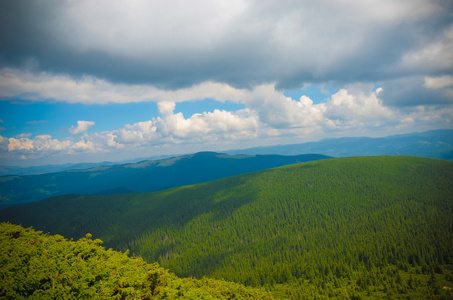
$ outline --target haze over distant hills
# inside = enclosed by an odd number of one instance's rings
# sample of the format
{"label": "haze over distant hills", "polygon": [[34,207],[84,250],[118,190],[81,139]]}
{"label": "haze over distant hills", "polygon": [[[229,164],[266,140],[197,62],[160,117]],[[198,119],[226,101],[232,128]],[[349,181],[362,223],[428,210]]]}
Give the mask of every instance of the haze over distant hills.
{"label": "haze over distant hills", "polygon": [[[36,175],[48,173],[52,173],[68,171],[73,170],[80,170],[94,168],[100,166],[110,166],[114,165],[130,163],[134,163],[145,160],[144,158],[137,158],[123,161],[118,161],[114,162],[110,161],[94,162],[76,163],[54,164],[41,165],[24,167],[14,166],[0,166],[0,176],[15,175]],[[169,155],[158,156],[148,157],[147,160],[155,160],[168,158],[175,156]]]}
{"label": "haze over distant hills", "polygon": [[[443,129],[424,132],[389,136],[380,138],[360,137],[348,137],[324,139],[320,141],[296,144],[259,147],[250,148],[238,150],[232,150],[220,151],[231,155],[242,154],[254,155],[260,154],[297,155],[311,153],[321,154],[334,157],[355,156],[380,155],[408,155],[442,159],[453,160],[453,130],[447,129]],[[0,176],[13,175],[34,175],[55,172],[62,172],[72,170],[78,170],[92,168],[99,166],[109,166],[118,164],[133,163],[145,160],[156,160],[169,158],[180,155],[163,155],[143,158],[130,159],[126,161],[116,162],[72,163],[56,165],[45,165],[25,167],[9,166],[0,166]]]}
{"label": "haze over distant hills", "polygon": [[306,153],[315,153],[322,154],[334,157],[360,156],[381,155],[408,155],[449,160],[453,160],[453,130],[443,129],[417,133],[394,135],[380,138],[360,137],[349,137],[325,139],[315,142],[311,142],[299,144],[258,147],[240,150],[233,150],[224,152],[230,154],[265,154],[296,155]]}
{"label": "haze over distant hills", "polygon": [[267,155],[229,155],[210,152],[199,153],[160,160],[148,160],[136,163],[107,166],[99,166],[94,168],[82,170],[73,170],[62,172],[23,176],[6,176],[0,177],[0,208],[38,201],[52,196],[68,194],[109,194],[139,192],[148,192],[208,181],[244,173],[297,163],[328,158],[327,156],[314,154],[293,156]]}

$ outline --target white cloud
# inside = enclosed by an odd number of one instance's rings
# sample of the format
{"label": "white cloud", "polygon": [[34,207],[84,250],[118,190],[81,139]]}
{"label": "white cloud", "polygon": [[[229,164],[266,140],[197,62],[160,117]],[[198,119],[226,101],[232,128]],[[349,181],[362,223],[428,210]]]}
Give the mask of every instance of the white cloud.
{"label": "white cloud", "polygon": [[[95,123],[88,121],[78,121],[77,126],[71,127],[71,133],[80,135],[62,140],[55,139],[48,135],[39,135],[32,139],[26,134],[12,138],[1,137],[0,144],[1,151],[28,157],[37,157],[51,153],[105,153],[120,150],[142,149],[148,147],[161,147],[182,144],[220,144],[234,141],[283,137],[297,137],[341,131],[346,133],[375,128],[405,128],[422,122],[428,124],[443,124],[447,126],[451,123],[453,113],[450,107],[440,109],[433,106],[424,106],[399,108],[385,106],[381,98],[383,88],[376,88],[370,84],[352,84],[331,95],[325,102],[316,104],[306,95],[301,96],[298,100],[287,97],[273,85],[259,85],[251,90],[237,90],[221,85],[228,92],[219,96],[221,100],[229,100],[243,104],[246,108],[235,111],[217,110],[210,112],[197,113],[187,118],[181,113],[175,113],[176,102],[170,101],[158,102],[159,116],[147,121],[124,125],[116,130],[83,134]],[[432,85],[440,85],[438,80],[430,83]],[[232,98],[225,98],[227,93]]]}
{"label": "white cloud", "polygon": [[71,126],[68,130],[71,134],[76,135],[82,133],[86,131],[90,128],[95,125],[95,122],[91,121],[79,121],[81,120],[77,121],[77,126]]}
{"label": "white cloud", "polygon": [[195,115],[190,119],[199,119],[202,124],[204,123],[204,127],[209,128],[209,133],[224,133],[235,132],[254,131],[259,128],[259,121],[257,116],[249,109],[245,109],[234,112],[225,111],[216,109],[212,112],[205,112],[200,115]]}
{"label": "white cloud", "polygon": [[68,150],[73,144],[73,142],[69,140],[60,141],[56,139],[51,139],[53,138],[49,135],[37,135],[31,142],[31,148],[29,149],[32,149],[37,152],[42,152],[63,151]]}
{"label": "white cloud", "polygon": [[79,141],[75,141],[68,139],[62,140],[54,139],[49,135],[37,135],[34,139],[24,138],[7,138],[0,135],[0,148],[11,153],[16,153],[24,157],[39,157],[44,155],[48,155],[56,153],[63,154],[72,154],[76,152],[94,153],[97,152],[105,151],[106,149],[102,147],[96,146],[94,142],[89,140],[88,136],[81,137]]}
{"label": "white cloud", "polygon": [[9,100],[13,98],[36,101],[46,101],[50,99],[57,101],[72,103],[97,104],[143,102],[179,102],[197,99],[215,98],[221,101],[223,101],[233,98],[237,100],[248,91],[234,88],[226,84],[211,82],[206,82],[187,88],[183,88],[175,90],[165,90],[156,88],[150,85],[128,84],[114,84],[107,81],[88,76],[77,79],[72,78],[66,75],[55,75],[43,72],[36,74],[26,71],[15,70],[6,68],[0,69],[0,100]]}
{"label": "white cloud", "polygon": [[438,128],[447,128],[451,127],[453,120],[453,108],[449,107],[446,107],[439,109],[428,106],[421,105],[410,111],[403,114],[402,115],[404,119],[401,123],[396,126],[396,128],[402,128],[408,126],[412,126],[417,124],[425,126],[430,126],[434,125]]}
{"label": "white cloud", "polygon": [[165,101],[161,101],[163,102],[158,102],[158,110],[160,114],[165,115],[172,114],[175,108],[176,104],[173,102]]}
{"label": "white cloud", "polygon": [[425,81],[424,84],[425,88],[432,89],[439,89],[447,87],[453,86],[453,76],[447,75],[443,76],[437,77],[425,77]]}
{"label": "white cloud", "polygon": [[[174,142],[178,140],[192,141],[207,140],[214,140],[218,139],[218,135],[229,135],[247,131],[254,132],[258,127],[258,123],[257,116],[253,115],[249,109],[240,110],[233,112],[216,109],[212,112],[197,113],[186,119],[182,113],[178,113],[174,114],[174,103],[163,102],[158,105],[161,116],[152,120],[152,131],[153,135],[150,140],[154,138],[155,141],[165,141],[169,140]],[[126,125],[120,132],[129,128]],[[146,131],[144,129],[137,131],[142,133]],[[136,136],[140,135],[135,130]]]}
{"label": "white cloud", "polygon": [[284,96],[282,92],[275,89],[275,84],[256,86],[252,92],[247,95],[243,98],[242,102],[251,109],[257,112],[260,121],[272,127],[280,128],[293,127],[320,126],[319,125],[323,120],[322,115],[325,109],[323,104],[313,105],[313,101],[308,96],[303,96],[297,101],[288,97]]}
{"label": "white cloud", "polygon": [[9,151],[22,150],[28,150],[33,149],[33,142],[30,140],[26,138],[14,139],[16,138],[9,138],[8,141],[8,149]]}
{"label": "white cloud", "polygon": [[381,99],[379,99],[379,95],[382,91],[382,87],[372,91],[373,85],[352,85],[347,89],[340,89],[336,94],[332,95],[330,100],[326,104],[326,111],[324,116],[334,123],[336,127],[340,127],[344,126],[349,127],[374,127],[381,126],[390,122],[395,121],[395,115],[390,108],[384,106]]}
{"label": "white cloud", "polygon": [[[128,124],[117,130],[112,131],[111,134],[113,138],[110,142],[111,145],[124,144],[145,144],[151,142],[156,142],[160,137],[156,133],[156,127],[153,120],[141,122],[130,125]],[[115,141],[115,144],[111,143]]]}

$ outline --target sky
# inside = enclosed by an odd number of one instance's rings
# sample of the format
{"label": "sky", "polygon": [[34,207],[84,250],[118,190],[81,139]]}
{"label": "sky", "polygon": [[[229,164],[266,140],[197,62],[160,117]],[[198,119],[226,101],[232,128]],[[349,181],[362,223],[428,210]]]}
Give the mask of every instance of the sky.
{"label": "sky", "polygon": [[0,165],[27,166],[31,165],[124,160],[135,158],[209,151],[218,151],[279,144],[293,144],[345,136],[382,136],[439,129],[453,129],[453,2],[449,0],[301,0],[295,1],[259,0],[152,0],[148,1],[76,0],[2,0],[0,4]]}

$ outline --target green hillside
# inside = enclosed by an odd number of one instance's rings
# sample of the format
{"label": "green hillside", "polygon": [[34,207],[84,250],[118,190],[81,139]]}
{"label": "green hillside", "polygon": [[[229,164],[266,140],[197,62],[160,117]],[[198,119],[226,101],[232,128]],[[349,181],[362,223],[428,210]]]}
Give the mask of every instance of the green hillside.
{"label": "green hillside", "polygon": [[357,157],[323,160],[251,173],[200,184],[151,193],[101,196],[61,196],[20,207],[14,207],[0,211],[0,219],[35,227],[46,232],[77,238],[88,232],[105,241],[107,246],[120,250],[129,249],[149,262],[156,262],[180,276],[208,277],[233,281],[251,286],[264,286],[278,297],[309,298],[401,298],[425,299],[451,297],[453,259],[453,162],[415,157],[393,156]]}
{"label": "green hillside", "polygon": [[7,299],[240,299],[244,298],[255,299],[268,299],[272,297],[269,293],[259,289],[249,288],[233,283],[205,278],[201,280],[191,279],[181,279],[170,273],[156,264],[148,264],[140,258],[132,258],[123,253],[105,249],[100,239],[92,240],[90,234],[77,241],[69,241],[58,235],[54,236],[44,235],[30,228],[26,229],[16,225],[0,223],[0,243],[2,247],[0,254],[0,299]]}

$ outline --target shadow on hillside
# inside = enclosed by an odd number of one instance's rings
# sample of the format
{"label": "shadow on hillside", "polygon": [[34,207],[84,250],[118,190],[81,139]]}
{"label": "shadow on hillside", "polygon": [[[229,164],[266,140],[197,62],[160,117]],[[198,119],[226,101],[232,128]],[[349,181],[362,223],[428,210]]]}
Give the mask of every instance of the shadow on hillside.
{"label": "shadow on hillside", "polygon": [[62,235],[66,238],[76,240],[85,236],[88,232],[93,234],[93,238],[101,238],[104,242],[104,246],[123,251],[129,249],[136,252],[135,246],[137,240],[157,230],[166,230],[166,228],[181,228],[199,216],[209,213],[212,218],[220,221],[230,215],[242,206],[252,202],[256,199],[256,191],[245,188],[245,177],[240,175],[229,178],[196,185],[149,193],[139,193],[108,195],[69,195],[53,197],[37,203],[32,203],[18,207],[10,207],[0,212],[0,221],[9,221],[16,224],[21,224],[25,227],[33,226],[36,230]]}

